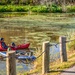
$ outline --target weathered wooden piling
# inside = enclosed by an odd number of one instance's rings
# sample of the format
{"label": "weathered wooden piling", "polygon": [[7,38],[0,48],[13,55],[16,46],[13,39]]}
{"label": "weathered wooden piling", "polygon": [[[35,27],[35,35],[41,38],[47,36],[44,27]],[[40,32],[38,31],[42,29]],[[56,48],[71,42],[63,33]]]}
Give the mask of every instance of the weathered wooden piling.
{"label": "weathered wooden piling", "polygon": [[59,38],[60,46],[60,54],[61,62],[66,62],[67,61],[67,57],[66,48],[66,37],[63,36]]}
{"label": "weathered wooden piling", "polygon": [[9,51],[7,52],[6,65],[7,71],[7,75],[16,75],[16,58],[15,51]]}
{"label": "weathered wooden piling", "polygon": [[50,46],[49,41],[45,41],[47,42],[43,42],[42,51],[44,52],[42,58],[42,74],[48,73],[49,71],[49,53],[50,49],[49,51],[50,47],[49,44]]}

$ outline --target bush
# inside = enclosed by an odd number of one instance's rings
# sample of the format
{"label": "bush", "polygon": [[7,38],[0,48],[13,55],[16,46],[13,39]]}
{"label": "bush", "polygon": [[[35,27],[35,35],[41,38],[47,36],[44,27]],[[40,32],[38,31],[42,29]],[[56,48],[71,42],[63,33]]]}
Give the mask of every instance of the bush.
{"label": "bush", "polygon": [[57,12],[62,12],[62,8],[61,7],[56,5],[57,4],[52,4],[54,5],[50,6],[50,12],[56,13]]}
{"label": "bush", "polygon": [[14,11],[14,7],[10,5],[11,6],[6,6],[6,12],[13,12]]}
{"label": "bush", "polygon": [[75,6],[67,6],[67,12],[75,12]]}
{"label": "bush", "polygon": [[6,10],[6,8],[2,6],[0,6],[0,12],[5,12]]}
{"label": "bush", "polygon": [[29,7],[25,6],[19,6],[15,5],[17,6],[13,5],[14,6],[10,5],[6,5],[8,6],[0,6],[0,12],[25,12],[29,11]]}
{"label": "bush", "polygon": [[33,6],[31,9],[32,13],[33,12],[45,13],[49,12],[48,8],[45,6]]}
{"label": "bush", "polygon": [[60,12],[62,12],[62,8],[61,7],[57,7],[56,12],[62,13]]}
{"label": "bush", "polygon": [[16,12],[25,12],[29,11],[29,7],[25,6],[17,6],[15,9]]}
{"label": "bush", "polygon": [[38,11],[42,13],[48,13],[49,11],[47,7],[46,6],[43,6],[39,7]]}
{"label": "bush", "polygon": [[0,6],[0,12],[10,12],[14,11],[14,7],[12,6]]}
{"label": "bush", "polygon": [[44,6],[33,6],[31,9],[32,13],[33,12],[46,13],[50,12],[53,13],[58,12],[62,12],[62,8],[58,6],[52,5],[51,7],[49,6],[50,7]]}
{"label": "bush", "polygon": [[[29,6],[15,5],[1,5],[0,8],[0,12],[26,12],[30,11],[40,13],[47,13],[51,12],[52,13],[61,13],[62,11],[62,7],[58,6],[54,4],[50,6],[43,6],[45,5],[41,6]],[[75,12],[75,6],[67,6],[66,9],[67,7],[67,12]]]}
{"label": "bush", "polygon": [[25,11],[24,8],[19,6],[20,7],[16,7],[15,11],[18,12],[24,12]]}

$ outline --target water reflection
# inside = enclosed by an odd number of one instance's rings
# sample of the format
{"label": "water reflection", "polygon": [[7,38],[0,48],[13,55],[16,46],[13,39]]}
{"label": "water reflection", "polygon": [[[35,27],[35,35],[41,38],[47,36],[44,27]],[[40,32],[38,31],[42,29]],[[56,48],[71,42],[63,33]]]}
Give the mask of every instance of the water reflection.
{"label": "water reflection", "polygon": [[9,28],[7,29],[0,29],[0,33],[1,35],[0,36],[5,38],[6,43],[9,44],[14,41],[15,43],[17,39],[18,44],[20,41],[18,41],[20,36],[21,40],[23,38],[24,39],[25,38],[24,34],[25,34],[23,30],[20,30],[16,28],[12,29],[14,28],[10,29]]}
{"label": "water reflection", "polygon": [[51,46],[50,49],[50,62],[52,62],[58,59],[59,57],[60,59],[60,45],[58,45],[60,44],[56,45],[56,43],[52,43],[54,45],[55,44],[56,46]]}
{"label": "water reflection", "polygon": [[[39,48],[42,44],[42,42],[47,41],[51,40],[49,39],[53,40],[53,39],[57,40],[58,38],[58,36],[51,33],[47,31],[45,33],[42,31],[38,32],[34,32],[32,29],[30,32],[30,29],[21,27],[7,27],[9,28],[6,27],[1,29],[0,30],[0,37],[4,37],[5,39],[6,44],[11,44],[11,42],[15,42],[16,44],[20,44],[29,42],[32,44],[29,46],[38,48],[39,45]],[[56,36],[54,37],[50,36],[52,35]],[[34,28],[34,30],[35,30],[35,29]],[[42,38],[43,38],[43,39],[42,40]]]}
{"label": "water reflection", "polygon": [[[33,69],[33,64],[29,64],[17,63],[16,66],[17,74],[22,72],[22,73],[26,71],[31,71],[29,70]],[[6,75],[6,65],[5,61],[0,61],[0,75]]]}
{"label": "water reflection", "polygon": [[4,61],[0,61],[0,75],[6,75],[6,65]]}

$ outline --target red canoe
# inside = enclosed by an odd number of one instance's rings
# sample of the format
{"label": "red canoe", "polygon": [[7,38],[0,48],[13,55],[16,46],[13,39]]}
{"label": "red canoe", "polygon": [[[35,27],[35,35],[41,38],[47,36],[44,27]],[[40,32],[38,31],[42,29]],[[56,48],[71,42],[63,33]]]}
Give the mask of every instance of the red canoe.
{"label": "red canoe", "polygon": [[[26,44],[24,44],[18,45],[14,47],[12,46],[8,46],[12,49],[10,50],[20,50],[27,49],[29,47],[30,43]],[[1,45],[0,43],[0,51],[7,51],[7,49],[4,49]]]}

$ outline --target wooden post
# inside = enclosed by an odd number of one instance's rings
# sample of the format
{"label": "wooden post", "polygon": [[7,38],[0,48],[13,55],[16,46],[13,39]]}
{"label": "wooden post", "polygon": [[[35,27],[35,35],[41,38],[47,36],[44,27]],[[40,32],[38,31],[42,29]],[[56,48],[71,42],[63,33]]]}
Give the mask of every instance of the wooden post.
{"label": "wooden post", "polygon": [[7,52],[6,65],[7,71],[7,75],[16,75],[16,62],[15,55],[16,57],[15,52],[16,51],[9,51]]}
{"label": "wooden post", "polygon": [[61,42],[60,47],[60,54],[61,62],[66,62],[67,61],[67,57],[66,48],[66,37],[60,37],[59,40],[60,44]]}
{"label": "wooden post", "polygon": [[[42,74],[48,73],[49,71],[49,50],[50,52],[49,48],[50,50],[49,46],[50,48],[49,44],[50,46],[49,41],[45,41],[47,42],[43,42],[43,44],[42,48],[44,53],[43,53],[42,60]],[[44,51],[45,51],[46,52],[44,52]]]}

